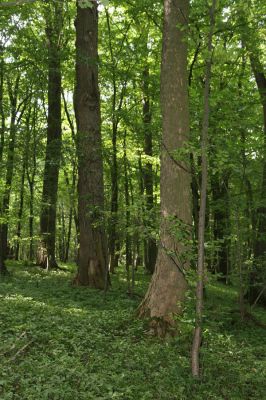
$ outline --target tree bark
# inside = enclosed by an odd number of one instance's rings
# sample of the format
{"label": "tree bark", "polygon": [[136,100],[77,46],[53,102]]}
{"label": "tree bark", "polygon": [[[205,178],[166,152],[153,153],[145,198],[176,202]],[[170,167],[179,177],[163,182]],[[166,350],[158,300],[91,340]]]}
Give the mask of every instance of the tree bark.
{"label": "tree bark", "polygon": [[[187,71],[187,44],[186,37],[187,33],[189,0],[164,0],[164,21],[161,78],[161,101],[163,124],[163,131],[161,155],[161,172],[160,183],[161,205],[160,242],[155,270],[148,290],[144,299],[139,308],[139,317],[152,317],[152,329],[156,335],[163,336],[173,329],[175,334],[175,325],[174,314],[181,313],[187,287],[187,282],[184,271],[189,265],[186,254],[187,249],[186,240],[190,237],[191,223],[191,205],[190,172],[187,167],[187,160],[177,160],[175,154],[177,150],[183,148],[188,140],[189,126]],[[182,239],[177,239],[176,235],[182,235]]]}
{"label": "tree bark", "polygon": [[57,267],[55,252],[56,230],[56,213],[57,201],[58,181],[61,156],[61,143],[62,139],[61,120],[61,68],[60,37],[62,25],[63,0],[54,4],[54,9],[50,11],[46,18],[46,33],[48,49],[48,115],[47,138],[43,184],[42,201],[42,205],[40,219],[40,230],[41,242],[37,252],[37,264],[44,268],[53,268]]}
{"label": "tree bark", "polygon": [[74,282],[78,285],[83,285],[101,289],[106,289],[108,281],[107,245],[103,217],[104,202],[103,171],[100,111],[100,99],[98,81],[98,17],[97,4],[94,2],[91,8],[81,8],[77,3],[76,34],[76,83],[74,103],[77,127],[78,171],[78,212],[79,238],[80,244],[78,262],[78,272]]}

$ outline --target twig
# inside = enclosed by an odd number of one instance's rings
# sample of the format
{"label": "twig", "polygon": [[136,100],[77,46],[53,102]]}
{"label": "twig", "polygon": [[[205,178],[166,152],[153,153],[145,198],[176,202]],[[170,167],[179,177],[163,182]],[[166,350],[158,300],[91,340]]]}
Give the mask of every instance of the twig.
{"label": "twig", "polygon": [[15,353],[15,354],[12,358],[11,357],[9,361],[13,361],[22,353],[26,350],[26,348],[30,346],[33,342],[33,340],[31,340],[31,341],[27,343]]}

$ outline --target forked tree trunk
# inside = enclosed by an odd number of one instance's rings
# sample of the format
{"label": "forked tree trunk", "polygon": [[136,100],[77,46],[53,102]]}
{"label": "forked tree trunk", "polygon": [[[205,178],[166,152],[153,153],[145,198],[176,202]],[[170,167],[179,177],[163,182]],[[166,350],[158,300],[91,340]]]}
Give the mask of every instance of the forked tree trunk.
{"label": "forked tree trunk", "polygon": [[[160,180],[161,198],[161,210],[160,241],[155,270],[148,290],[144,299],[139,308],[139,317],[147,316],[153,318],[152,325],[155,335],[164,336],[169,330],[175,332],[175,324],[174,315],[180,313],[182,309],[181,304],[184,300],[187,286],[184,269],[189,266],[185,252],[187,251],[186,240],[178,240],[175,235],[183,234],[186,238],[190,237],[191,219],[192,221],[191,208],[190,173],[187,167],[187,160],[177,160],[176,151],[184,147],[188,140],[189,126],[187,71],[187,43],[186,38],[187,32],[189,0],[164,0],[164,20],[161,83],[161,101],[163,124],[163,131],[161,155],[161,176]],[[177,228],[178,232],[173,232]]]}
{"label": "forked tree trunk", "polygon": [[58,182],[61,154],[61,138],[62,134],[61,129],[61,70],[60,37],[62,26],[62,10],[63,0],[58,1],[60,2],[55,3],[54,8],[47,17],[47,22],[46,33],[48,48],[48,115],[47,138],[43,184],[42,201],[42,206],[40,220],[40,230],[41,242],[37,252],[37,264],[44,268],[53,268],[57,267],[55,252],[56,228],[56,212],[57,200]]}
{"label": "forked tree trunk", "polygon": [[74,282],[78,285],[83,285],[103,289],[107,287],[107,272],[107,245],[103,221],[104,196],[103,181],[103,169],[100,112],[100,99],[98,83],[98,16],[97,5],[94,1],[92,7],[81,8],[77,2],[76,35],[76,85],[74,102],[77,127],[78,171],[78,208],[79,240],[80,244],[78,262],[78,272]]}

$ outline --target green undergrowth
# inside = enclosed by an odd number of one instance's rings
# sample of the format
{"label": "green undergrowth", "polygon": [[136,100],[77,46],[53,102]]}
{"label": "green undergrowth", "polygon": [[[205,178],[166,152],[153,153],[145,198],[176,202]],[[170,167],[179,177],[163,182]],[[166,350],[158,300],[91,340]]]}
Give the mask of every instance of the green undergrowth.
{"label": "green undergrowth", "polygon": [[[150,337],[147,322],[136,319],[134,313],[147,287],[148,279],[140,270],[136,276],[136,294],[132,299],[127,295],[125,274],[122,270],[112,278],[112,287],[105,297],[100,291],[70,286],[73,267],[68,267],[69,271],[46,272],[36,268],[13,263],[9,268],[11,275],[1,279],[0,287],[0,400],[101,400],[118,399],[125,400],[240,399],[264,399],[266,391],[266,331],[251,321],[241,322],[237,310],[237,292],[232,288],[221,285],[208,286],[204,319],[204,338],[201,350],[202,378],[196,382],[190,376],[190,351],[192,336],[193,314],[192,300],[188,301],[188,306],[179,324],[180,332],[178,336],[164,341]],[[260,320],[266,322],[266,312],[258,308],[254,311]]]}

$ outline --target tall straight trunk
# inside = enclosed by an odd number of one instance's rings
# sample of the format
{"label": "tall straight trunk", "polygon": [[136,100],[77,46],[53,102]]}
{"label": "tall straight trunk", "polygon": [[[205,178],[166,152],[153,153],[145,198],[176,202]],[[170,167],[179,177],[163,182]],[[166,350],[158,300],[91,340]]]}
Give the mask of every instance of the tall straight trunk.
{"label": "tall straight trunk", "polygon": [[[0,42],[0,117],[1,121],[0,132],[0,170],[2,169],[3,153],[4,149],[5,135],[5,121],[4,104],[3,100],[4,90],[4,56],[3,58],[4,49]],[[1,176],[1,171],[0,173],[0,178]]]}
{"label": "tall straight trunk", "polygon": [[263,66],[259,59],[255,54],[251,52],[250,55],[251,66],[257,85],[260,96],[262,106],[263,116],[264,140],[263,145],[263,162],[262,173],[261,190],[260,205],[257,210],[257,227],[256,238],[254,247],[255,269],[252,273],[250,279],[251,286],[249,290],[249,299],[252,303],[259,297],[259,302],[266,305],[266,282],[264,269],[266,261],[266,78]]}
{"label": "tall straight trunk", "polygon": [[54,8],[46,18],[46,34],[48,49],[48,115],[47,136],[46,153],[44,171],[42,198],[42,205],[40,219],[40,230],[41,242],[37,252],[37,264],[44,268],[52,268],[57,267],[55,252],[56,230],[56,214],[57,200],[58,182],[61,154],[61,143],[62,139],[61,120],[61,65],[60,42],[60,36],[62,28],[62,8],[64,0],[54,3]]}
{"label": "tall straight trunk", "polygon": [[20,74],[15,78],[14,88],[12,88],[12,84],[9,80],[8,85],[9,98],[11,109],[10,121],[9,138],[8,146],[7,151],[7,160],[6,173],[5,184],[3,194],[2,203],[0,207],[0,213],[4,220],[0,225],[0,241],[1,259],[0,263],[1,273],[6,273],[5,260],[7,256],[8,240],[8,216],[10,204],[11,186],[13,178],[14,166],[14,158],[16,135],[17,131],[16,120],[18,109],[17,102],[18,104],[18,94],[20,78]]}
{"label": "tall straight trunk", "polygon": [[30,240],[29,255],[29,260],[32,261],[33,261],[34,256],[33,245],[34,225],[34,183],[30,182],[32,183],[29,183],[30,188],[30,192],[29,211],[30,215],[29,216],[29,236]]}
{"label": "tall straight trunk", "polygon": [[[164,0],[164,20],[161,77],[161,101],[163,125],[163,131],[161,155],[161,173],[160,182],[161,206],[160,244],[154,273],[148,290],[144,299],[139,308],[139,317],[148,316],[152,318],[152,328],[157,335],[164,336],[169,330],[175,332],[175,322],[174,315],[182,311],[181,304],[184,300],[187,287],[187,281],[185,275],[185,270],[189,265],[186,254],[188,248],[186,239],[190,238],[192,216],[191,211],[190,173],[187,160],[177,160],[175,152],[183,147],[188,142],[189,126],[187,73],[187,42],[186,38],[187,32],[189,4],[189,0]],[[173,233],[175,229],[179,230],[178,234],[183,233],[184,239],[178,241]]]}
{"label": "tall straight trunk", "polygon": [[[152,157],[153,153],[152,133],[151,126],[152,114],[151,116],[150,98],[149,94],[150,78],[149,67],[150,66],[146,65],[143,71],[143,113],[144,135],[144,154],[149,157]],[[143,168],[143,180],[145,193],[146,207],[148,213],[151,214],[154,205],[153,192],[153,171],[152,164],[150,160],[146,161],[145,159],[145,164]],[[154,271],[156,260],[157,252],[157,248],[156,243],[154,239],[149,237],[144,242],[144,257],[145,267],[148,272],[152,274]]]}
{"label": "tall straight trunk", "polygon": [[72,224],[73,220],[73,208],[71,205],[70,208],[68,218],[68,222],[67,235],[65,249],[64,260],[63,260],[65,263],[68,262],[69,256],[70,245],[71,239]]}
{"label": "tall straight trunk", "polygon": [[[3,51],[3,47],[2,44],[0,48],[1,54],[0,52],[1,57],[0,62],[0,115],[1,119],[0,138],[0,171],[2,171],[2,167],[3,155],[4,148],[5,126],[5,117],[3,105],[4,82],[4,64]],[[0,274],[5,274],[7,271],[4,261],[3,245],[2,232],[2,227],[0,224]],[[2,176],[2,172],[0,172],[0,177]],[[1,205],[0,208],[1,210]]]}
{"label": "tall straight trunk", "polygon": [[100,107],[100,98],[98,80],[98,18],[97,3],[93,2],[92,7],[81,8],[77,2],[77,15],[75,23],[76,29],[76,84],[74,102],[77,127],[78,173],[78,218],[79,240],[80,244],[78,262],[78,272],[74,282],[78,285],[83,285],[103,289],[107,287],[108,277],[107,245],[103,219],[104,201],[103,172]]}
{"label": "tall straight trunk", "polygon": [[[110,272],[113,274],[118,266],[120,245],[118,230],[118,206],[119,178],[119,173],[117,159],[117,149],[118,129],[120,120],[119,111],[121,111],[125,94],[126,84],[128,77],[125,80],[122,90],[118,91],[117,66],[117,62],[114,56],[110,18],[107,8],[106,10],[106,16],[108,32],[109,46],[109,50],[111,62],[112,74],[112,88],[113,92],[112,97],[112,153],[111,176],[111,215],[109,227],[109,240]],[[123,43],[124,38],[122,40]]]}
{"label": "tall straight trunk", "polygon": [[126,213],[125,240],[125,244],[126,250],[125,248],[126,256],[126,269],[127,281],[128,293],[131,294],[131,284],[130,267],[132,262],[132,258],[131,239],[129,234],[130,222],[130,208],[129,210],[130,204],[129,184],[128,169],[127,153],[126,142],[126,132],[125,130],[124,137],[124,141],[123,145],[124,149],[123,159],[124,163],[124,191],[125,199]]}
{"label": "tall straight trunk", "polygon": [[[35,104],[33,115],[32,123],[32,128],[31,133],[28,129],[29,136],[27,140],[28,146],[30,145],[30,136],[33,136],[33,151],[31,157],[27,157],[26,162],[26,172],[28,185],[30,194],[29,199],[29,217],[28,221],[29,231],[29,237],[30,241],[29,246],[29,260],[33,262],[34,254],[33,244],[34,226],[34,195],[35,179],[37,167],[36,156],[37,147],[36,136],[36,129],[37,105]],[[30,167],[29,163],[29,159],[31,160],[32,164]]]}
{"label": "tall straight trunk", "polygon": [[213,228],[214,240],[218,242],[218,249],[216,252],[216,265],[215,272],[221,274],[221,280],[225,282],[227,281],[228,276],[230,268],[229,247],[229,241],[228,237],[229,231],[229,221],[230,211],[228,194],[229,186],[229,172],[224,172],[220,178],[217,174],[212,177],[211,187],[212,185],[212,195],[214,204],[213,207]]}
{"label": "tall straight trunk", "polygon": [[15,249],[15,260],[19,260],[20,241],[21,237],[22,220],[24,201],[24,189],[25,179],[26,159],[27,155],[26,154],[28,146],[27,148],[26,146],[25,151],[24,158],[22,168],[21,183],[20,187],[19,204],[18,215],[17,232],[16,237],[17,235],[17,241]]}
{"label": "tall straight trunk", "polygon": [[199,377],[200,371],[199,355],[202,338],[202,323],[203,301],[204,275],[204,259],[205,253],[204,249],[205,239],[205,223],[207,196],[208,174],[208,162],[207,158],[208,154],[208,134],[210,109],[209,104],[209,98],[211,74],[212,58],[212,40],[215,22],[214,18],[215,16],[216,0],[212,0],[212,5],[210,9],[210,29],[208,37],[208,56],[205,75],[204,100],[203,118],[201,140],[201,167],[202,165],[201,178],[200,209],[199,214],[198,237],[198,248],[197,271],[196,305],[196,316],[194,334],[192,348],[192,355],[191,359],[192,373],[193,377]]}
{"label": "tall straight trunk", "polygon": [[191,184],[192,196],[192,200],[193,220],[193,225],[194,227],[193,232],[194,234],[193,237],[195,243],[198,239],[198,235],[199,217],[199,201],[200,203],[199,195],[199,191],[196,168],[195,166],[195,162],[193,154],[191,152],[190,157],[190,163],[192,175]]}
{"label": "tall straight trunk", "polygon": [[72,173],[72,182],[70,183],[67,171],[65,170],[64,170],[66,186],[67,186],[70,199],[70,206],[68,218],[68,224],[66,236],[65,246],[64,259],[63,261],[66,262],[68,261],[69,255],[70,246],[72,230],[73,217],[75,216],[75,200],[76,182],[77,174],[76,167],[77,169],[76,161],[76,159],[73,163],[72,168],[73,166]]}

